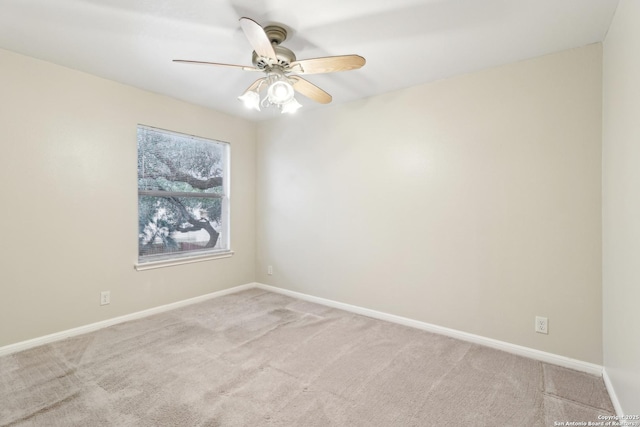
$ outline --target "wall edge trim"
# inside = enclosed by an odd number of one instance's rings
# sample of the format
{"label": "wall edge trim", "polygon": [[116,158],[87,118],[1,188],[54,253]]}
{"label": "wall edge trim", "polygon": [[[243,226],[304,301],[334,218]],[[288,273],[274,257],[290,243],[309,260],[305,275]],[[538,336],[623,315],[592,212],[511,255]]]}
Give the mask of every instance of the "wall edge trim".
{"label": "wall edge trim", "polygon": [[621,405],[610,377],[609,376],[606,367],[603,367],[603,379],[610,398],[615,410],[617,417],[624,417],[624,412]]}
{"label": "wall edge trim", "polygon": [[603,367],[600,365],[530,348],[445,327],[391,314],[340,302],[264,284],[257,282],[256,287],[265,290],[339,309],[374,318],[387,321],[422,330],[439,334],[485,346],[559,366],[598,376],[603,376]]}
{"label": "wall edge trim", "polygon": [[256,284],[252,282],[191,298],[159,306],[93,323],[70,329],[15,343],[0,347],[0,357],[43,345],[91,332],[121,323],[146,317],[219,297],[249,289],[255,288]]}
{"label": "wall edge trim", "polygon": [[402,325],[439,334],[485,346],[540,361],[603,377],[616,411],[620,415],[622,411],[612,383],[603,366],[498,340],[391,314],[281,288],[256,282],[252,282],[222,290],[128,314],[70,329],[0,347],[0,356],[3,356],[91,332],[121,323],[146,317],[215,298],[250,289],[255,288],[273,292],[303,300]]}

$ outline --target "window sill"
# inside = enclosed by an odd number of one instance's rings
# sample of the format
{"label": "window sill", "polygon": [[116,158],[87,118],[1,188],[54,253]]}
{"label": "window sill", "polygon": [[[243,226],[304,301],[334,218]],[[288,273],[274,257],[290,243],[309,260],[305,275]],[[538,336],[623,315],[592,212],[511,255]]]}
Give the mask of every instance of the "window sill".
{"label": "window sill", "polygon": [[234,255],[234,251],[225,251],[191,256],[180,258],[175,258],[151,261],[143,262],[134,264],[134,268],[138,271],[142,271],[173,266],[213,260],[217,259],[228,258]]}

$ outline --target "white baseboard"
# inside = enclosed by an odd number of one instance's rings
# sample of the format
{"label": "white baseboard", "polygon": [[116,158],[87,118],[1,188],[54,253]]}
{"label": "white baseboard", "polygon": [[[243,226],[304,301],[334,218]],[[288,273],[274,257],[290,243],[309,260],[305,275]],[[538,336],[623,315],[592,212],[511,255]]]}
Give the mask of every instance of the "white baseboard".
{"label": "white baseboard", "polygon": [[[250,283],[172,303],[137,312],[98,322],[36,338],[0,347],[0,356],[6,355],[71,337],[87,333],[117,324],[153,315],[218,297],[253,288],[258,288],[277,293],[370,317],[395,323],[443,335],[478,344],[552,364],[599,376],[603,376],[603,367],[598,365],[493,339],[411,319],[361,307],[301,293],[259,283]],[[611,397],[618,412],[620,407],[608,376],[604,376]]]}
{"label": "white baseboard", "polygon": [[110,326],[121,323],[142,318],[182,307],[229,294],[256,287],[256,283],[249,283],[227,289],[172,303],[109,319],[67,330],[24,341],[0,347],[0,356],[6,355],[25,350],[71,337],[88,333]]}
{"label": "white baseboard", "polygon": [[603,367],[603,379],[613,405],[617,416],[622,417],[625,415],[623,411],[619,400],[607,371],[606,367]]}
{"label": "white baseboard", "polygon": [[548,363],[595,375],[603,376],[603,366],[518,345],[448,328],[374,310],[309,295],[268,285],[257,283],[255,287],[300,299],[374,318],[391,322],[439,334],[485,346]]}
{"label": "white baseboard", "polygon": [[9,345],[0,347],[0,356],[6,355],[25,350],[71,337],[84,334],[117,324],[153,315],[211,299],[253,288],[257,288],[273,292],[378,319],[391,322],[485,346],[548,363],[603,377],[604,382],[617,415],[623,417],[624,413],[606,369],[599,365],[586,362],[513,344],[432,324],[361,307],[272,286],[254,282],[214,292],[204,295],[113,318]]}

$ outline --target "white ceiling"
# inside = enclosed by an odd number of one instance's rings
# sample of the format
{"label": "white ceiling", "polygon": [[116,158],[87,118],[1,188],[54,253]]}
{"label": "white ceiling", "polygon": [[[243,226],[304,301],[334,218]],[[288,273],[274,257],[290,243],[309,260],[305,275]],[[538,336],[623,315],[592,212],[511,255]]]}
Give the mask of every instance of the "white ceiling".
{"label": "white ceiling", "polygon": [[[298,59],[347,54],[360,54],[368,60],[361,70],[310,76],[306,78],[333,95],[333,103],[341,103],[447,77],[603,41],[619,0],[188,0],[0,0],[0,47],[134,86],[254,120],[274,117],[275,111],[247,111],[236,98],[257,78],[255,73],[241,70],[172,63],[173,58],[251,65],[251,48],[239,26],[238,18],[250,17],[264,26],[272,23],[285,24],[290,36],[282,45],[294,50]],[[325,107],[298,96],[305,109]]]}

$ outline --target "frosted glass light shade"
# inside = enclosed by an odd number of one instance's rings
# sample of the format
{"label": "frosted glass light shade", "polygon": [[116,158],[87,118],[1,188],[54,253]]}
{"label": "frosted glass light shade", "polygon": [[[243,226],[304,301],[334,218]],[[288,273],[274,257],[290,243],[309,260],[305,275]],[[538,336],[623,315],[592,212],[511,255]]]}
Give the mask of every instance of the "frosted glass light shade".
{"label": "frosted glass light shade", "polygon": [[293,97],[290,101],[285,104],[283,104],[281,109],[281,113],[286,113],[291,114],[295,113],[298,109],[302,107],[302,105],[294,98]]}
{"label": "frosted glass light shade", "polygon": [[242,95],[237,98],[242,101],[246,108],[250,109],[254,109],[260,112],[260,97],[257,91],[247,91]]}
{"label": "frosted glass light shade", "polygon": [[269,86],[267,93],[270,102],[277,105],[281,105],[290,102],[294,97],[294,91],[293,86],[289,83],[283,80],[278,80]]}

